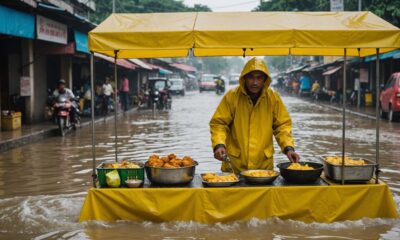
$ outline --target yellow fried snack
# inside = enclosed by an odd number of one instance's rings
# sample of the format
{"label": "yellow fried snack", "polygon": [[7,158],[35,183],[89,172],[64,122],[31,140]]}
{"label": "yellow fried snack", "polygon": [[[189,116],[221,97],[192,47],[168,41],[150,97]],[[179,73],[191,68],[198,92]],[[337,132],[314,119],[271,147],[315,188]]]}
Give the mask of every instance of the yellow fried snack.
{"label": "yellow fried snack", "polygon": [[125,168],[130,169],[139,168],[141,167],[137,164],[132,162],[130,162],[127,160],[122,160],[121,162],[117,163],[106,163],[102,166],[105,168],[111,168],[115,169],[120,168]]}
{"label": "yellow fried snack", "polygon": [[224,175],[218,175],[214,173],[207,173],[203,175],[203,180],[207,182],[233,182],[238,181],[238,179],[234,174]]}
{"label": "yellow fried snack", "polygon": [[[368,164],[363,160],[361,159],[352,159],[346,156],[345,157],[344,161],[345,165],[359,166],[364,165]],[[335,165],[341,165],[342,163],[342,157],[340,156],[329,156],[324,159],[329,163]]]}
{"label": "yellow fried snack", "polygon": [[245,173],[244,175],[246,176],[255,177],[272,177],[277,175],[278,174],[274,171],[266,170],[253,170],[255,171],[250,171]]}
{"label": "yellow fried snack", "polygon": [[299,163],[291,163],[288,167],[287,169],[296,170],[313,170],[314,168],[310,166],[308,166],[308,164],[303,165]]}

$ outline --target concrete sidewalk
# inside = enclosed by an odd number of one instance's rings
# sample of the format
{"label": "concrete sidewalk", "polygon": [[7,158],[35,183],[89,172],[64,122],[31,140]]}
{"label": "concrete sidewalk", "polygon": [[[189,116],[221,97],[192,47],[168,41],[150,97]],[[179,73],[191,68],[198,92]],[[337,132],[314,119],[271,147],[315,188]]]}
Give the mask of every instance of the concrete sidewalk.
{"label": "concrete sidewalk", "polygon": [[[0,131],[0,152],[3,152],[13,148],[19,147],[26,144],[39,141],[46,138],[54,136],[58,136],[58,126],[50,122],[46,122],[42,123],[29,125],[24,125],[19,129],[11,131]],[[96,117],[95,122],[96,123],[110,120],[115,117],[113,112],[105,117],[101,116]],[[85,117],[81,119],[81,127],[90,126],[91,122],[90,118]],[[137,108],[132,108],[125,113],[131,113],[137,110]],[[124,111],[119,111],[118,116],[123,115]]]}

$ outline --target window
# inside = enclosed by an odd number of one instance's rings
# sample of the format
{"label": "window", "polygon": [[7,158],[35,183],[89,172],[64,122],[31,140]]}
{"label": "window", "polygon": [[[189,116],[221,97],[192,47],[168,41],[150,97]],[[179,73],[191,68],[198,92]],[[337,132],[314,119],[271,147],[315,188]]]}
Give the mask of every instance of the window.
{"label": "window", "polygon": [[392,76],[391,76],[387,83],[385,87],[385,90],[389,88],[392,88],[394,86],[395,78]]}

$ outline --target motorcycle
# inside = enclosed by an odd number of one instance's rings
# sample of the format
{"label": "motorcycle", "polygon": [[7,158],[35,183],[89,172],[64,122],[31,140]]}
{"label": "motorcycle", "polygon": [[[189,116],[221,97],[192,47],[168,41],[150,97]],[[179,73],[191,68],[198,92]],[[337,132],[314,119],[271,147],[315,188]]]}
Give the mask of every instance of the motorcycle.
{"label": "motorcycle", "polygon": [[[55,118],[58,125],[59,132],[61,136],[65,136],[66,132],[71,129],[77,130],[76,129],[76,125],[80,123],[79,111],[78,110],[72,101],[60,95],[57,99],[53,106],[55,111]],[[75,116],[74,115],[75,120],[71,121],[71,111],[74,111],[72,108],[75,108]]]}

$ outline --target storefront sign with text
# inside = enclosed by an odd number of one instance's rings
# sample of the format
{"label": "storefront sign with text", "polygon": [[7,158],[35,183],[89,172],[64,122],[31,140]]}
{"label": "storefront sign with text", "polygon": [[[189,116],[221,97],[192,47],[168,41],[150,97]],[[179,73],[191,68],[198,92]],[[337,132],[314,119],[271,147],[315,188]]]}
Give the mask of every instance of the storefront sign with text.
{"label": "storefront sign with text", "polygon": [[36,26],[37,32],[37,38],[43,40],[57,43],[66,44],[67,44],[67,38],[68,30],[67,25],[62,24],[53,20],[49,19],[39,15],[37,15],[37,28]]}

